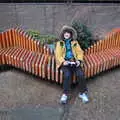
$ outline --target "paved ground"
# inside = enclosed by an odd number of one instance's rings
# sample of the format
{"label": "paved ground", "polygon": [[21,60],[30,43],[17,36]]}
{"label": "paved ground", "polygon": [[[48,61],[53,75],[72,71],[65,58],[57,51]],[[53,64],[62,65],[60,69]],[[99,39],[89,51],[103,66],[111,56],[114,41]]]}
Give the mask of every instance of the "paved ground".
{"label": "paved ground", "polygon": [[[89,93],[91,100],[91,102],[87,104],[82,104],[80,100],[76,97],[75,99],[72,99],[72,102],[64,106],[62,106],[58,103],[59,101],[60,94],[62,93],[62,90],[60,86],[55,84],[51,84],[51,83],[45,81],[41,81],[39,78],[33,77],[33,76],[20,71],[13,70],[5,71],[0,73],[0,114],[1,118],[5,118],[9,117],[13,120],[33,120],[31,119],[38,120],[48,120],[46,119],[53,120],[120,120],[120,86],[120,76],[119,71],[120,73],[120,68],[116,68],[111,71],[106,72],[99,75],[94,78],[90,79],[88,83]],[[74,93],[76,96],[77,89],[74,89]]]}

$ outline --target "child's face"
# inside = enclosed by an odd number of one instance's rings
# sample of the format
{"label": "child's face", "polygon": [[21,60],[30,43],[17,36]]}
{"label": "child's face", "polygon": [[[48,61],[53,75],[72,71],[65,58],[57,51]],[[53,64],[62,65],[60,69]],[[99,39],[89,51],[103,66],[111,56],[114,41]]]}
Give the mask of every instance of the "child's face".
{"label": "child's face", "polygon": [[69,39],[71,36],[71,34],[67,32],[66,33],[65,31],[64,36],[65,39]]}

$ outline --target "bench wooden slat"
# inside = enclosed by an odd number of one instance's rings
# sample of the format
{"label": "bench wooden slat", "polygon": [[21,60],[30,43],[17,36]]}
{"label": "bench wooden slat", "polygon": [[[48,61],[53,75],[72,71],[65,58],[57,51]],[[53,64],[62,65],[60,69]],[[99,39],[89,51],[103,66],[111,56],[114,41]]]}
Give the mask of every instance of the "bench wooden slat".
{"label": "bench wooden slat", "polygon": [[47,71],[47,79],[50,80],[51,80],[51,70],[52,72],[51,68],[52,56],[49,56],[48,58]]}
{"label": "bench wooden slat", "polygon": [[31,63],[31,73],[34,74],[35,72],[35,66],[37,59],[39,55],[37,54],[36,54]]}

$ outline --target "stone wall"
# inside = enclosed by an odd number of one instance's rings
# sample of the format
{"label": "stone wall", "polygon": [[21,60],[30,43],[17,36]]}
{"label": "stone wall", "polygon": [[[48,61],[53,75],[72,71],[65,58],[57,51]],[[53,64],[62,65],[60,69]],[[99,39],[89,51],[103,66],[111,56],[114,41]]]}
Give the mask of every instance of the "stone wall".
{"label": "stone wall", "polygon": [[58,33],[61,27],[66,24],[71,24],[73,20],[77,19],[81,20],[81,22],[85,23],[91,30],[93,32],[94,36],[99,36],[99,38],[101,38],[108,32],[113,28],[120,27],[120,4],[104,4],[94,4],[90,3],[84,4],[75,3],[73,4],[50,4],[30,3],[21,3],[23,4],[17,3],[9,3],[4,4],[0,4],[0,29],[4,29],[16,26],[21,26],[28,29],[35,29],[40,30],[41,34],[54,34],[58,35]]}

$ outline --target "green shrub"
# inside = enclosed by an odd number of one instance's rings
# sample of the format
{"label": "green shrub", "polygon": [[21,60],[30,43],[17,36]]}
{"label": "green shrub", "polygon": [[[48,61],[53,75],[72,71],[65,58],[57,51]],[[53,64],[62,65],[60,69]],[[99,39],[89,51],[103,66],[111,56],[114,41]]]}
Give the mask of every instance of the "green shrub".
{"label": "green shrub", "polygon": [[42,43],[43,44],[54,44],[55,41],[56,43],[57,37],[53,35],[40,35],[40,40]]}
{"label": "green shrub", "polygon": [[33,39],[39,39],[40,33],[40,32],[36,30],[32,30],[30,29],[26,32],[33,37],[35,38]]}
{"label": "green shrub", "polygon": [[86,25],[81,23],[78,19],[77,21],[73,21],[72,23],[72,27],[77,31],[77,39],[80,45],[83,50],[86,49],[93,44],[94,40],[92,34]]}
{"label": "green shrub", "polygon": [[40,40],[41,44],[54,44],[55,41],[56,43],[57,37],[54,35],[41,35],[39,31],[32,30],[28,30],[27,33],[33,37],[34,39],[39,40]]}

